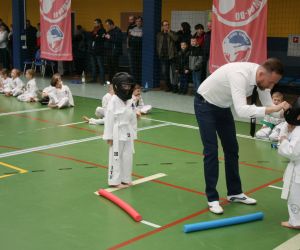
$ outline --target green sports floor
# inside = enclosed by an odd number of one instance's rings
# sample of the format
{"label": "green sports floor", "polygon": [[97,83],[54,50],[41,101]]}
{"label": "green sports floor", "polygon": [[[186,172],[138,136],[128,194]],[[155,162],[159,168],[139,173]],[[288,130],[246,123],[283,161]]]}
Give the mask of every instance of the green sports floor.
{"label": "green sports floor", "polygon": [[[254,140],[248,137],[248,123],[236,122],[240,152],[240,171],[244,192],[259,201],[254,207],[241,204],[229,204],[225,201],[226,189],[222,148],[219,148],[220,166],[220,175],[218,188],[225,211],[223,215],[218,216],[208,212],[204,188],[202,145],[194,115],[157,109],[153,110],[152,114],[143,117],[138,123],[139,130],[135,148],[133,175],[135,180],[162,172],[166,176],[112,193],[135,208],[150,225],[135,221],[121,209],[106,199],[93,193],[101,188],[107,188],[108,145],[101,139],[104,126],[93,126],[82,122],[82,115],[92,116],[100,100],[75,96],[76,107],[62,110],[51,110],[36,103],[20,103],[16,99],[0,95],[0,250],[67,250],[142,249],[175,250],[184,249],[251,249],[260,250],[272,249],[297,235],[299,231],[287,229],[280,226],[280,222],[288,219],[288,215],[286,201],[280,199],[283,172],[288,161],[278,155],[276,150],[272,149],[269,142]],[[264,220],[187,234],[182,231],[184,225],[193,223],[249,214],[262,211],[265,215]]]}

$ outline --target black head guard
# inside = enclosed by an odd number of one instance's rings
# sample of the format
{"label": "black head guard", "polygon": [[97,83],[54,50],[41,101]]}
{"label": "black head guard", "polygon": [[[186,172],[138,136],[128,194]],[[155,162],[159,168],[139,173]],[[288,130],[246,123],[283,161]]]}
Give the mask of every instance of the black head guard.
{"label": "black head guard", "polygon": [[288,123],[292,125],[299,126],[300,126],[300,120],[297,120],[297,118],[300,114],[300,97],[298,97],[296,101],[294,103],[291,108],[290,108],[284,112],[284,116],[287,122]]}
{"label": "black head guard", "polygon": [[132,96],[135,84],[134,84],[132,76],[126,72],[120,72],[116,74],[115,74],[112,80],[113,88],[115,93],[121,100],[126,101],[132,98]]}

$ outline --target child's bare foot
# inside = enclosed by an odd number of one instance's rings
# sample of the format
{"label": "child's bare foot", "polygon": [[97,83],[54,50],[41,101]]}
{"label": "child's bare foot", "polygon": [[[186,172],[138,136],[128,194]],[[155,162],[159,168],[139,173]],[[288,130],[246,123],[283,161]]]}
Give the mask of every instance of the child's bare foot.
{"label": "child's bare foot", "polygon": [[128,187],[132,186],[133,185],[132,182],[126,183],[122,182],[122,184]]}
{"label": "child's bare foot", "polygon": [[48,104],[48,107],[53,108],[57,108],[57,105],[55,104]]}
{"label": "child's bare foot", "polygon": [[128,186],[121,183],[122,184],[114,185],[109,185],[110,187],[117,188],[124,188],[128,187]]}
{"label": "child's bare foot", "polygon": [[281,226],[286,227],[292,229],[300,229],[300,226],[292,226],[291,223],[290,225],[288,221],[284,221],[286,222],[281,222]]}
{"label": "child's bare foot", "polygon": [[89,122],[89,118],[87,116],[83,116],[82,118],[85,122]]}

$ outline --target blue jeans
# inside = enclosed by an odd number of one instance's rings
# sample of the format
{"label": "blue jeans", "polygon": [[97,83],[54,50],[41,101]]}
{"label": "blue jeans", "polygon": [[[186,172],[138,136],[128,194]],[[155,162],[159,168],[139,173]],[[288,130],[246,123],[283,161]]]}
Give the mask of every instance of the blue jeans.
{"label": "blue jeans", "polygon": [[194,89],[195,94],[200,85],[201,81],[201,71],[192,71],[192,76],[194,88]]}
{"label": "blue jeans", "polygon": [[97,67],[98,67],[100,78],[100,82],[101,80],[104,84],[105,78],[105,76],[103,62],[103,56],[95,55],[91,55],[91,66],[93,82],[97,80]]}
{"label": "blue jeans", "polygon": [[206,185],[206,189],[205,191],[209,202],[219,200],[219,195],[216,189],[217,181],[218,183],[219,171],[218,144],[217,135],[219,136],[223,149],[225,161],[225,167],[227,191],[227,195],[234,195],[242,193],[241,181],[239,173],[238,152],[238,143],[236,137],[236,132],[234,120],[230,108],[221,108],[209,103],[198,94],[196,93],[194,103],[195,112],[199,128],[200,134],[204,148],[203,152],[204,156],[204,173]]}
{"label": "blue jeans", "polygon": [[190,75],[186,74],[183,73],[179,75],[179,82],[180,80],[179,91],[181,93],[186,94],[188,90],[188,76]]}

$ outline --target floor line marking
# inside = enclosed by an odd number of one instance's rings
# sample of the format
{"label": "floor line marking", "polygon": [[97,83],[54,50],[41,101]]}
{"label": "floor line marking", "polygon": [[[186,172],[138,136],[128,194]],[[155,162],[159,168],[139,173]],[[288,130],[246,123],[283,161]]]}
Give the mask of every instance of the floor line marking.
{"label": "floor line marking", "polygon": [[[141,234],[127,240],[118,244],[108,248],[110,250],[114,250],[122,248],[143,239],[160,232],[184,222],[195,217],[203,214],[209,211],[209,210],[210,209],[206,208],[204,209],[189,215],[185,217],[180,218],[167,224],[148,232],[144,233]],[[247,193],[252,193],[262,189],[267,186],[263,185],[262,185],[250,191],[246,192]],[[268,185],[272,183],[278,182],[282,179],[276,179],[268,183]],[[228,200],[223,202],[220,204],[225,206],[225,205],[229,204]]]}
{"label": "floor line marking", "polygon": [[[132,182],[132,186],[133,186],[147,182],[151,181],[152,180],[160,178],[166,176],[166,174],[162,173],[159,173],[146,177],[135,180]],[[106,188],[108,189],[104,189],[108,192],[112,192],[117,191],[125,188]],[[98,196],[99,196],[98,191],[97,191],[95,192],[94,193]]]}
{"label": "floor line marking", "polygon": [[49,108],[39,108],[41,109],[37,109],[25,110],[12,112],[0,113],[0,116],[4,116],[18,114],[26,113],[35,112],[43,111],[48,110],[52,110]]}
{"label": "floor line marking", "polygon": [[162,226],[153,223],[151,222],[145,221],[147,220],[141,220],[143,221],[139,221],[142,223],[149,226],[156,228],[160,228]]}
{"label": "floor line marking", "polygon": [[[162,120],[155,119],[143,117],[143,118],[140,119],[154,121],[158,122],[167,123],[170,125],[181,127],[182,127],[198,130],[199,128],[200,127],[196,126],[185,124],[170,122]],[[270,142],[269,140],[256,138],[251,136],[240,134],[236,134],[237,137],[249,139],[254,140],[262,141],[266,142]]]}
{"label": "floor line marking", "polygon": [[284,188],[281,187],[270,185],[268,187],[276,189],[278,189],[282,190]]}
{"label": "floor line marking", "polygon": [[86,123],[86,121],[80,121],[82,122],[77,122],[65,124],[60,125],[57,127],[62,127],[67,126],[79,124]]}
{"label": "floor line marking", "polygon": [[292,249],[290,250],[295,249],[295,250],[297,249],[299,250],[300,249],[299,245],[300,247],[300,233],[298,234],[286,241],[281,244],[272,250],[285,250]]}
{"label": "floor line marking", "polygon": [[[92,136],[94,137],[90,137],[82,139],[65,141],[57,143],[40,146],[36,147],[19,150],[4,153],[0,154],[0,158],[8,157],[18,155],[25,154],[33,152],[45,150],[55,148],[71,145],[77,144],[79,143],[91,141],[100,139],[103,137],[101,136]],[[151,126],[140,128],[137,130],[140,131],[156,128],[164,126],[166,126],[169,124],[161,124],[159,125]]]}
{"label": "floor line marking", "polygon": [[[2,162],[0,162],[0,166],[1,165],[5,167],[19,171],[21,175],[22,174],[27,173],[28,171],[24,169],[14,166],[13,165]],[[5,174],[1,176],[0,175],[0,179],[3,178],[9,177],[14,175],[16,174]]]}

